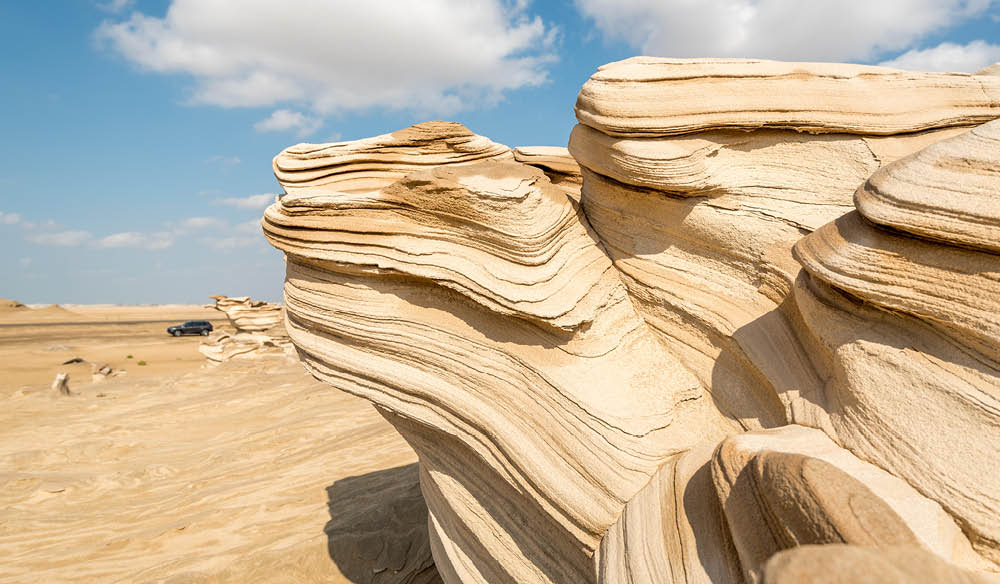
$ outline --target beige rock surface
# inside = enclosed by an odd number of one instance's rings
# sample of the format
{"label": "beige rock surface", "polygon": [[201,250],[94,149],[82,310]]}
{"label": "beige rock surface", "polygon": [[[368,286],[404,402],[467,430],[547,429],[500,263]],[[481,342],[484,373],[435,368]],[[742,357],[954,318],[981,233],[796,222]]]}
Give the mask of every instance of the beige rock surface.
{"label": "beige rock surface", "polygon": [[820,546],[808,545],[776,554],[767,562],[764,584],[797,584],[805,582],[820,584],[995,584],[997,579],[987,575],[971,573],[954,567],[936,556],[920,549],[901,547],[877,550],[858,546],[844,545],[828,545]]}
{"label": "beige rock surface", "polygon": [[[1000,560],[1000,476],[983,469],[1000,468],[1000,454],[995,446],[1000,437],[1000,359],[996,301],[999,296],[1000,255],[988,250],[999,242],[988,229],[976,232],[981,243],[970,249],[940,241],[954,233],[953,244],[969,245],[968,230],[944,227],[937,217],[947,216],[964,225],[977,202],[986,225],[1000,203],[1000,160],[995,157],[994,144],[981,138],[996,130],[994,122],[895,162],[858,188],[859,209],[826,226],[796,244],[795,253],[807,272],[795,291],[825,382],[825,409],[830,418],[834,437],[848,448],[905,479],[944,506],[960,522],[979,552],[996,562]],[[889,206],[905,206],[905,201],[932,201],[938,210],[922,209],[926,228],[903,231],[881,227],[877,223],[898,223]],[[871,206],[860,204],[877,188],[881,194],[873,209],[877,219],[866,220]],[[940,182],[942,166],[952,169],[948,188]],[[918,185],[892,178],[919,176],[925,176]],[[926,184],[938,185],[936,196],[927,193]],[[943,156],[962,163],[956,166],[940,162]],[[884,379],[899,380],[887,388]]]}
{"label": "beige rock surface", "polygon": [[579,581],[593,578],[592,555],[604,533],[664,459],[700,437],[698,423],[673,424],[681,412],[694,421],[707,414],[698,383],[665,352],[635,312],[608,258],[602,253],[577,205],[538,169],[514,162],[489,162],[471,166],[443,166],[429,172],[417,172],[368,197],[362,206],[354,195],[324,195],[323,205],[302,209],[286,197],[266,211],[264,233],[287,254],[288,275],[285,288],[289,333],[313,374],[378,404],[421,455],[423,492],[429,503],[439,565],[462,581]]}
{"label": "beige rock surface", "polygon": [[263,301],[255,301],[248,297],[228,297],[219,295],[211,297],[215,300],[215,309],[225,313],[234,327],[241,332],[260,332],[267,331],[280,325],[283,318],[282,305]]}
{"label": "beige rock surface", "polygon": [[284,309],[282,305],[263,301],[254,301],[248,297],[240,297],[212,296],[216,303],[214,308],[225,313],[236,331],[216,330],[201,342],[199,350],[212,365],[235,359],[255,359],[279,357],[294,358],[294,348],[289,340],[284,328]]}
{"label": "beige rock surface", "polygon": [[301,144],[288,148],[275,157],[273,164],[275,175],[291,197],[305,191],[309,195],[325,192],[352,193],[372,192],[392,183],[413,171],[441,165],[467,164],[490,159],[502,160],[513,158],[510,148],[473,133],[460,124],[453,122],[432,121],[423,123],[388,134],[355,141],[326,144]]}
{"label": "beige rock surface", "polygon": [[872,66],[831,63],[801,63],[738,59],[678,59],[635,57],[602,66],[582,87],[575,109],[580,122],[612,136],[667,136],[718,128],[753,129],[765,127],[784,128],[813,133],[843,132],[861,134],[890,135],[958,125],[972,126],[1000,117],[1000,80],[994,76],[951,73],[919,73]]}
{"label": "beige rock surface", "polygon": [[515,161],[537,167],[543,170],[553,184],[561,188],[574,200],[579,201],[582,178],[580,167],[576,161],[569,153],[567,148],[550,146],[525,146],[514,148],[513,153]]}
{"label": "beige rock surface", "polygon": [[[372,401],[419,455],[421,492],[428,505],[430,547],[445,583],[517,583],[758,582],[773,575],[767,562],[789,548],[822,544],[849,574],[867,548],[919,555],[929,571],[974,580],[999,569],[997,476],[998,382],[995,227],[998,188],[993,125],[970,128],[1000,116],[1000,81],[987,75],[913,73],[853,65],[636,58],[604,67],[582,88],[568,151],[580,165],[580,196],[565,182],[574,172],[561,150],[531,147],[510,151],[457,125],[433,122],[372,139],[310,148],[319,155],[307,162],[301,145],[275,157],[276,176],[288,192],[264,213],[264,235],[288,257],[285,291],[289,335],[309,370],[322,381]],[[806,567],[779,564],[772,577],[788,581]]]}
{"label": "beige rock surface", "polygon": [[1000,252],[1000,206],[996,192],[1000,176],[1000,123],[995,121],[975,128],[953,139],[941,141],[912,155],[905,163],[891,165],[872,175],[856,193],[856,202],[859,212],[868,220],[886,227],[942,242]]}

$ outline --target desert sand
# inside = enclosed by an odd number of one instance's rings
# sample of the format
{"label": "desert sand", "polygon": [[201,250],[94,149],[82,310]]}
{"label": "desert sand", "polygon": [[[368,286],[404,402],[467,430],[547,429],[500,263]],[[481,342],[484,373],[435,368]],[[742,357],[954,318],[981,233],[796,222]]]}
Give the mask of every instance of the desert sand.
{"label": "desert sand", "polygon": [[[426,510],[417,484],[416,455],[369,403],[315,381],[297,362],[285,358],[233,361],[209,368],[198,350],[200,337],[171,338],[164,330],[169,323],[198,318],[228,327],[224,313],[195,306],[151,307],[73,306],[61,309],[7,309],[0,327],[0,429],[0,582],[434,582],[435,578],[426,531]],[[128,374],[92,384],[90,364],[59,365],[73,356],[127,370]],[[69,372],[71,397],[60,396],[49,387],[56,372]]]}

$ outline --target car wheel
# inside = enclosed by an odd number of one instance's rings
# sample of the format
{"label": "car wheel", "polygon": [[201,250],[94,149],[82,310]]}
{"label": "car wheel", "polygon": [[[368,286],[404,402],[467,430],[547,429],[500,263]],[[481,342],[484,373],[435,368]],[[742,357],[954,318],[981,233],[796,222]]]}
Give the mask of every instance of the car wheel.
{"label": "car wheel", "polygon": [[177,330],[176,329],[173,333],[173,336],[178,337],[182,335],[181,331]]}
{"label": "car wheel", "polygon": [[209,331],[207,329],[203,329],[200,334],[203,336],[207,336],[209,335]]}

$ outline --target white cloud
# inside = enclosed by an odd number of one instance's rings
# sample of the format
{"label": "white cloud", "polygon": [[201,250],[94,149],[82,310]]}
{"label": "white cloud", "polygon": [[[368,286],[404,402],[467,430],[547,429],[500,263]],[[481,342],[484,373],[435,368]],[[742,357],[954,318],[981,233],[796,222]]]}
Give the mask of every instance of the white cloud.
{"label": "white cloud", "polygon": [[805,61],[870,61],[883,55],[911,48],[926,35],[980,15],[988,10],[994,0],[810,0],[807,4],[796,0],[575,0],[578,10],[593,21],[608,38],[623,40],[648,55],[678,57],[745,57]]}
{"label": "white cloud", "polygon": [[174,242],[174,238],[172,234],[165,232],[160,232],[148,234],[136,232],[124,232],[110,235],[109,235],[95,242],[95,246],[102,249],[113,248],[139,248],[154,251],[166,249],[172,246]]}
{"label": "white cloud", "polygon": [[293,7],[269,0],[174,0],[162,19],[135,12],[127,20],[103,23],[95,33],[98,40],[141,67],[152,72],[188,74],[194,77],[192,102],[222,106],[274,106],[292,101],[307,105],[318,115],[380,107],[443,115],[500,99],[505,91],[546,82],[548,64],[556,60],[552,49],[559,30],[526,13],[526,3],[507,0],[420,0],[384,0],[380,2],[333,2],[326,0],[299,0]]}
{"label": "white cloud", "polygon": [[16,224],[20,222],[22,218],[20,214],[14,213],[8,213],[0,212],[0,224],[8,225],[12,225]]}
{"label": "white cloud", "polygon": [[234,197],[219,199],[215,202],[224,205],[236,207],[242,209],[254,209],[252,210],[262,209],[274,202],[276,194],[256,194],[245,197]]}
{"label": "white cloud", "polygon": [[207,163],[213,164],[217,164],[223,166],[233,166],[241,164],[241,159],[237,156],[227,156],[217,155],[211,157],[206,160]]}
{"label": "white cloud", "polygon": [[945,72],[973,72],[1000,61],[1000,45],[988,43],[982,40],[977,40],[964,45],[945,42],[934,47],[921,50],[911,50],[891,60],[880,63],[882,65],[907,70]]}
{"label": "white cloud", "polygon": [[32,258],[27,257],[23,257],[19,259],[19,264],[23,266],[27,266],[31,264],[33,260],[32,259]]}
{"label": "white cloud", "polygon": [[31,242],[43,245],[47,245],[65,247],[72,247],[80,245],[90,241],[93,237],[91,233],[87,231],[75,230],[41,233],[30,235],[25,239]]}
{"label": "white cloud", "polygon": [[221,229],[227,227],[227,222],[211,217],[192,217],[182,221],[181,225],[186,228],[202,229],[203,228],[217,228]]}
{"label": "white cloud", "polygon": [[254,124],[254,128],[259,132],[277,132],[295,129],[298,137],[303,138],[315,132],[322,124],[322,120],[318,118],[307,116],[299,112],[286,109],[281,109],[273,111],[269,117]]}

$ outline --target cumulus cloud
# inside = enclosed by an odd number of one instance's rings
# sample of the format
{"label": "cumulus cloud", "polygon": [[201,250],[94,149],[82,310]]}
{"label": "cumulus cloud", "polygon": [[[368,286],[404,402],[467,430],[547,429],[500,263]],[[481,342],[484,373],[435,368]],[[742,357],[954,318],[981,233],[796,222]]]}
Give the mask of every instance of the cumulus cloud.
{"label": "cumulus cloud", "polygon": [[934,47],[920,50],[910,50],[891,60],[880,63],[882,65],[907,70],[945,72],[973,72],[1000,61],[1000,45],[988,43],[982,40],[977,40],[964,45],[960,45],[948,42],[944,42]]}
{"label": "cumulus cloud", "polygon": [[172,234],[167,232],[160,232],[147,234],[138,232],[124,232],[110,235],[96,241],[95,246],[102,249],[113,248],[137,248],[155,251],[166,249],[172,246],[174,242],[174,238]]}
{"label": "cumulus cloud", "polygon": [[219,199],[215,200],[218,204],[236,207],[242,209],[247,209],[256,210],[265,208],[275,200],[276,194],[257,194],[244,197],[232,197]]}
{"label": "cumulus cloud", "polygon": [[911,48],[926,35],[985,13],[995,0],[810,0],[807,5],[795,0],[575,0],[578,11],[593,20],[600,31],[610,38],[624,41],[648,55],[679,57],[747,57],[805,61],[870,61],[884,55]]}
{"label": "cumulus cloud", "polygon": [[20,222],[22,218],[20,214],[14,213],[8,213],[0,212],[0,224],[8,225],[12,225],[16,224]]}
{"label": "cumulus cloud", "polygon": [[559,30],[527,12],[526,2],[505,0],[420,0],[389,0],[365,3],[331,2],[327,0],[299,0],[291,10],[283,3],[266,0],[173,0],[163,18],[135,12],[126,20],[104,22],[95,33],[98,40],[138,66],[153,72],[193,75],[192,102],[226,107],[271,106],[289,102],[308,105],[317,116],[376,107],[405,109],[442,115],[499,99],[505,91],[546,82],[548,64],[555,60],[553,48]]}
{"label": "cumulus cloud", "polygon": [[322,125],[322,121],[318,118],[308,116],[300,112],[294,111],[287,109],[280,109],[273,112],[269,117],[254,124],[254,128],[259,132],[278,132],[291,130],[295,130],[298,137],[305,137],[315,132]]}
{"label": "cumulus cloud", "polygon": [[93,236],[90,232],[79,230],[69,230],[65,231],[38,233],[27,236],[27,240],[36,244],[63,247],[73,247],[81,245],[92,240]]}

